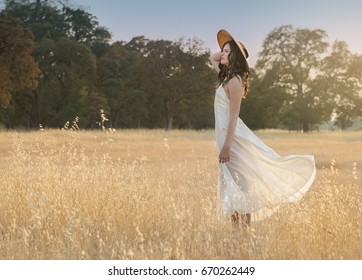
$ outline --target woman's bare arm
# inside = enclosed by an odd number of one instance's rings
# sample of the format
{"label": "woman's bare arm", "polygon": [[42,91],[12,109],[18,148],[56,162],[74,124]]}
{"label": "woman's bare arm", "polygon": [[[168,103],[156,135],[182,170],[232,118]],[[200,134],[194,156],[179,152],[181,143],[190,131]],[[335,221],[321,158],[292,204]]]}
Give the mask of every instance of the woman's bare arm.
{"label": "woman's bare arm", "polygon": [[230,96],[229,109],[229,121],[228,125],[227,132],[224,144],[220,152],[219,159],[220,163],[228,162],[230,159],[230,149],[232,141],[234,136],[238,118],[239,117],[241,101],[244,94],[244,88],[241,81],[236,77],[234,77],[227,83],[226,88]]}
{"label": "woman's bare arm", "polygon": [[221,51],[219,51],[210,55],[209,59],[215,70],[219,73],[220,69],[219,68],[220,59],[221,55]]}

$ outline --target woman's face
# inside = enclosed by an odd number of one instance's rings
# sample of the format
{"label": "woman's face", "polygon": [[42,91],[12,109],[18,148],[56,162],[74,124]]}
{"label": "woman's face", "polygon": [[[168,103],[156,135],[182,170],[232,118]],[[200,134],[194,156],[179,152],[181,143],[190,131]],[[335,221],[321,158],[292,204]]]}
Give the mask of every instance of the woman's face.
{"label": "woman's face", "polygon": [[228,42],[227,45],[226,43],[221,51],[220,63],[227,66],[229,65],[229,61],[228,57],[230,53],[230,46]]}

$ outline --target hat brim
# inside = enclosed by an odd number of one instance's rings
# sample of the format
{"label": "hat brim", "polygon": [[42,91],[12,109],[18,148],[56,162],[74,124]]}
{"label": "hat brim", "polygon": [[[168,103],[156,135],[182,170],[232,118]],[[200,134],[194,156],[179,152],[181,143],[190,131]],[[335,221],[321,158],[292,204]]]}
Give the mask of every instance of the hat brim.
{"label": "hat brim", "polygon": [[231,40],[235,42],[239,48],[244,58],[247,59],[248,57],[248,53],[245,46],[240,42],[234,39],[232,35],[230,33],[223,29],[221,29],[217,34],[217,40],[220,48],[222,48],[226,42],[231,41]]}

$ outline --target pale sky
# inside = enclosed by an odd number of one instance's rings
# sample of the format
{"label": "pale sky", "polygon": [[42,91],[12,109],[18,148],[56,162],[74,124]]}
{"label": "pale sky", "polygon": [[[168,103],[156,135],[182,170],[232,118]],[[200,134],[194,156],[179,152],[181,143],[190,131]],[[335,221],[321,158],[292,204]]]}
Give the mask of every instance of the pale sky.
{"label": "pale sky", "polygon": [[243,42],[246,46],[250,55],[249,63],[253,66],[261,49],[263,41],[269,32],[281,25],[290,24],[296,27],[315,29],[320,28],[326,31],[329,36],[329,41],[342,40],[347,42],[352,52],[362,54],[362,0],[305,0],[301,1],[285,0],[228,0],[224,1],[206,0],[68,0],[74,7],[81,6],[87,11],[96,16],[101,26],[107,27],[113,35],[113,41],[127,41],[136,36],[142,35],[150,39],[159,39],[176,40],[183,36],[187,38],[197,37],[204,42],[204,47],[214,51],[218,50],[216,39],[216,34],[219,29],[226,29],[237,39]]}
{"label": "pale sky", "polygon": [[113,41],[121,40],[128,41],[135,36],[142,35],[150,39],[161,39],[176,40],[182,36],[189,38],[197,37],[204,42],[204,47],[214,51],[218,50],[216,39],[216,34],[219,29],[226,29],[237,39],[241,41],[246,45],[250,55],[249,64],[254,64],[261,49],[263,41],[269,32],[281,25],[290,24],[296,27],[315,29],[320,28],[326,31],[329,36],[329,41],[342,40],[347,42],[352,52],[362,54],[362,0],[305,0],[301,1],[283,0],[217,0],[126,0],[70,0],[75,5],[79,5],[98,18],[100,25],[107,27],[113,35]]}

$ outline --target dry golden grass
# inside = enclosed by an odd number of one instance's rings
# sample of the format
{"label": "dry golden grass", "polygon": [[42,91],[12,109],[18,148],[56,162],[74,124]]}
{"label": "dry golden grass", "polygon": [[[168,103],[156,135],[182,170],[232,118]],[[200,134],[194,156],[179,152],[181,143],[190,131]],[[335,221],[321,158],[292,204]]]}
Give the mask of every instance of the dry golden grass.
{"label": "dry golden grass", "polygon": [[286,204],[273,216],[263,221],[252,224],[250,232],[234,232],[229,221],[222,223],[217,222],[215,205],[216,199],[218,163],[213,131],[122,130],[111,133],[102,132],[46,130],[35,132],[0,132],[0,214],[0,259],[362,259],[362,187],[361,183],[362,147],[362,132],[297,134],[271,131],[257,133],[263,140],[280,154],[314,154],[317,162],[317,179],[306,195],[298,204]]}

